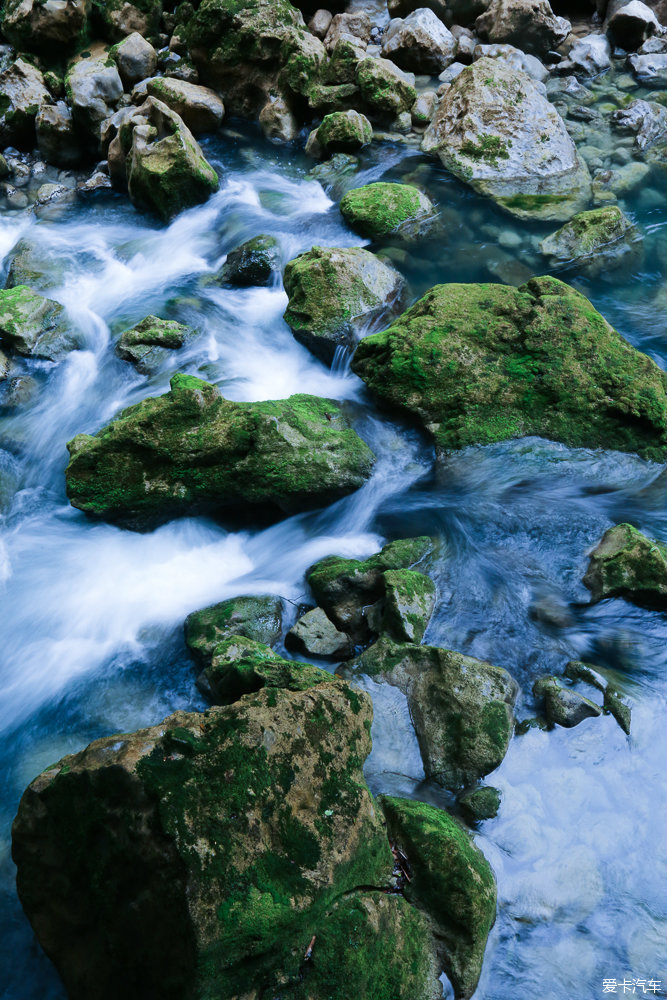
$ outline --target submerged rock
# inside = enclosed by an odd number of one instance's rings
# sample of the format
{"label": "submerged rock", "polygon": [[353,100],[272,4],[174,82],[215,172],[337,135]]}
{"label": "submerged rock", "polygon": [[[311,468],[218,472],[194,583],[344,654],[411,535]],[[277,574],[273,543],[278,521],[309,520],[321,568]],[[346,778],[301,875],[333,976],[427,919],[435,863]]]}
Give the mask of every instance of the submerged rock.
{"label": "submerged rock", "polygon": [[322,360],[331,364],[338,347],[353,348],[358,338],[400,309],[405,291],[405,281],[396,270],[366,250],[359,248],[313,248],[286,264],[284,282],[289,301],[284,317],[295,337]]}
{"label": "submerged rock", "polygon": [[551,266],[559,264],[575,264],[578,270],[594,275],[622,266],[628,266],[630,257],[638,258],[641,254],[640,243],[641,238],[636,228],[624,214],[618,206],[610,205],[578,214],[556,232],[541,241],[540,248],[543,255],[549,259]]}
{"label": "submerged rock", "polygon": [[622,597],[638,605],[658,608],[667,607],[667,546],[644,535],[630,524],[624,523],[611,527],[591,554],[589,564],[583,582],[590,591],[594,601],[615,597]]}
{"label": "submerged rock", "polygon": [[543,700],[547,722],[550,726],[559,725],[566,728],[571,728],[579,724],[587,718],[600,716],[603,712],[599,705],[572,689],[563,685],[556,676],[546,676],[538,679],[533,686],[533,692],[536,697]]}
{"label": "submerged rock", "polygon": [[332,401],[298,394],[284,400],[237,404],[223,398],[216,387],[190,375],[178,374],[171,379],[171,391],[165,395],[147,399],[121,412],[116,419],[95,436],[81,434],[68,444],[71,458],[66,472],[68,495],[73,505],[92,515],[140,530],[183,514],[204,511],[219,514],[241,511],[277,515],[326,505],[360,487],[369,476],[375,459],[367,445],[356,435]]}
{"label": "submerged rock", "polygon": [[417,416],[433,435],[439,449],[445,450],[536,434],[575,447],[601,447],[633,452],[663,462],[667,454],[667,377],[651,359],[637,351],[618,334],[581,294],[554,277],[534,278],[519,288],[490,284],[437,285],[386,330],[361,340],[351,364],[379,401]]}
{"label": "submerged rock", "polygon": [[403,240],[415,240],[426,231],[436,218],[436,210],[430,199],[414,186],[407,184],[377,182],[347,191],[340,204],[341,213],[350,227],[362,236],[374,240],[392,237],[397,237]]}
{"label": "submerged rock", "polygon": [[[98,741],[37,777],[23,796],[13,828],[13,855],[17,865],[19,896],[44,948],[55,963],[72,1000],[160,997],[173,1000],[196,994],[228,998],[265,992],[301,1000],[344,1000],[352,982],[363,997],[382,987],[384,994],[431,1000],[439,987],[428,920],[402,898],[377,891],[391,883],[392,857],[377,809],[360,770],[370,747],[371,700],[332,678],[306,692],[267,687],[231,706],[213,708],[203,714],[178,712],[156,727]],[[312,944],[311,963],[303,959]]]}
{"label": "submerged rock", "polygon": [[250,286],[265,286],[271,284],[275,277],[280,274],[280,244],[275,237],[268,235],[260,235],[245,242],[230,252],[216,280],[221,284],[245,287]]}
{"label": "submerged rock", "polygon": [[590,177],[557,111],[540,92],[531,77],[495,59],[484,57],[462,71],[445,91],[435,116],[424,137],[422,149],[438,154],[445,167],[480,193],[494,199],[501,208],[518,217],[565,220],[586,206],[591,196]]}
{"label": "submerged rock", "polygon": [[18,285],[0,292],[0,339],[3,345],[24,356],[54,361],[60,360],[70,352],[81,346],[80,334],[71,327],[64,309],[59,303],[43,296],[24,285]]}
{"label": "submerged rock", "polygon": [[[382,615],[384,599],[388,596],[385,574],[392,571],[408,570],[422,562],[433,550],[433,541],[425,535],[417,538],[396,540],[385,545],[381,551],[365,560],[349,559],[337,556],[330,556],[317,562],[306,571],[306,579],[317,602],[340,630],[350,635],[355,642],[367,640],[370,631],[376,631],[368,621],[368,612],[377,605]],[[394,578],[394,596],[389,595],[389,622],[404,630],[411,626],[416,636],[421,626],[413,617],[411,622],[408,616],[415,613],[411,599],[405,602],[405,587],[400,587],[400,578]],[[430,614],[428,610],[430,601],[428,584],[422,584],[415,598],[423,616],[421,620],[424,630]]]}
{"label": "submerged rock", "polygon": [[410,877],[405,889],[406,899],[425,910],[435,927],[435,936],[441,946],[440,957],[454,989],[456,1000],[467,1000],[475,991],[480,976],[487,937],[496,917],[496,884],[492,869],[483,854],[474,844],[471,837],[445,812],[425,803],[382,795],[379,800],[386,817],[389,837],[396,848],[407,861]]}
{"label": "submerged rock", "polygon": [[363,674],[396,686],[406,695],[421,753],[427,778],[432,778],[445,787],[454,790],[475,782],[499,766],[507,751],[513,728],[513,708],[519,688],[508,672],[501,668],[453,651],[431,646],[396,643],[384,636],[346,666],[351,676]]}
{"label": "submerged rock", "polygon": [[194,333],[190,328],[174,321],[165,320],[154,316],[148,316],[135,326],[122,334],[117,344],[116,351],[119,357],[134,364],[139,372],[149,374],[157,369],[163,362],[171,351],[181,348]]}
{"label": "submerged rock", "polygon": [[190,650],[200,664],[209,662],[215,649],[222,641],[234,636],[241,636],[269,646],[278,641],[282,628],[282,602],[280,598],[272,595],[262,596],[251,595],[232,598],[190,614],[185,623],[185,639]]}
{"label": "submerged rock", "polygon": [[344,633],[338,630],[321,608],[315,608],[301,617],[288,632],[285,638],[285,644],[288,649],[307,655],[318,657],[323,659],[342,660],[348,658],[353,651],[349,637]]}

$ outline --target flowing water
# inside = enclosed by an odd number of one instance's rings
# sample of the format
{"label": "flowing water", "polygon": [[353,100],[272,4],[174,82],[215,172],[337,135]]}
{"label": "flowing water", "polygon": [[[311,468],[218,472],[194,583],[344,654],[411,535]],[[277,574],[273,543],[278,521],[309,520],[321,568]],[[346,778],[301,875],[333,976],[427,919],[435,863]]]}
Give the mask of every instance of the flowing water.
{"label": "flowing water", "polygon": [[[295,341],[281,318],[287,298],[281,286],[230,291],[205,282],[234,245],[261,232],[278,236],[285,261],[314,245],[357,245],[326,191],[299,153],[267,145],[251,129],[227,130],[205,147],[223,179],[219,194],[164,228],[137,214],[122,197],[110,196],[45,219],[19,212],[0,219],[0,254],[5,255],[23,237],[48,259],[41,288],[64,304],[85,335],[85,347],[60,364],[21,362],[36,384],[33,396],[18,407],[0,397],[0,574],[3,612],[0,622],[0,997],[4,1000],[63,1000],[59,979],[37,945],[16,899],[9,829],[23,788],[44,767],[102,735],[155,723],[176,708],[203,708],[181,632],[185,615],[210,603],[244,593],[275,593],[284,597],[288,620],[305,594],[304,569],[327,553],[367,556],[389,538],[428,533],[440,539],[435,571],[440,603],[425,639],[509,668],[523,688],[519,717],[532,716],[531,680],[578,657],[597,664],[633,701],[632,736],[628,739],[610,716],[588,720],[573,730],[536,731],[514,738],[504,763],[488,780],[504,793],[499,816],[483,824],[476,838],[498,874],[499,910],[477,996],[486,1000],[602,996],[602,978],[667,980],[667,847],[663,774],[667,751],[667,620],[617,600],[590,606],[581,582],[588,550],[610,524],[628,519],[653,536],[667,539],[667,481],[659,466],[625,455],[571,449],[536,438],[465,450],[436,469],[431,445],[418,431],[379,414],[341,357],[330,372]],[[123,406],[165,391],[175,370],[186,370],[216,383],[231,400],[256,400],[306,392],[344,400],[356,428],[380,457],[373,478],[361,491],[323,511],[296,516],[266,529],[229,531],[206,519],[181,519],[143,536],[89,521],[68,505],[64,490],[65,444],[76,432],[95,432]],[[418,295],[437,281],[520,280],[544,270],[535,242],[553,228],[514,223],[402,144],[374,145],[355,176],[340,177],[334,191],[378,179],[417,178],[442,207],[443,231],[410,254],[392,252]],[[643,270],[572,280],[628,339],[667,367],[664,285],[667,198],[646,186],[625,205],[646,238]],[[371,786],[450,805],[444,793],[426,783],[404,699],[395,689],[368,681],[375,703],[374,748],[366,769]],[[113,344],[120,332],[152,312],[192,324],[199,336],[148,379],[114,356]]]}

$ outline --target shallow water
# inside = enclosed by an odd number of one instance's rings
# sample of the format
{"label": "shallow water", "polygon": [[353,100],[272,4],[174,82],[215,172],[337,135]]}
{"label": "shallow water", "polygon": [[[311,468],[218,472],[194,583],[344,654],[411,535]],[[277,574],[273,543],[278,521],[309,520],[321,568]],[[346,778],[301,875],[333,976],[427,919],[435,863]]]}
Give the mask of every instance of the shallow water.
{"label": "shallow water", "polygon": [[[358,556],[372,553],[388,538],[428,532],[441,540],[435,573],[440,601],[426,639],[508,667],[523,687],[519,716],[533,715],[530,688],[533,677],[582,657],[612,676],[633,701],[633,734],[628,740],[611,717],[588,720],[572,731],[532,732],[514,739],[504,763],[488,780],[504,792],[499,817],[483,824],[477,838],[498,876],[499,910],[477,995],[480,1000],[602,995],[602,978],[667,979],[667,847],[663,773],[667,750],[667,620],[616,600],[589,607],[581,580],[588,550],[610,524],[628,519],[653,536],[667,539],[667,488],[659,466],[625,455],[571,449],[535,438],[464,451],[436,470],[431,446],[416,430],[378,414],[343,362],[330,372],[296,342],[281,318],[287,300],[282,288],[227,290],[205,284],[230,248],[261,231],[278,236],[285,261],[313,245],[357,245],[323,186],[307,176],[312,164],[298,153],[264,144],[253,130],[230,128],[205,147],[224,180],[218,195],[165,228],[152,224],[115,195],[38,221],[24,212],[0,218],[0,253],[5,257],[21,236],[47,251],[51,261],[44,285],[83,329],[86,347],[60,364],[20,363],[39,383],[33,401],[19,409],[0,408],[0,577],[4,600],[0,632],[0,992],[1,1000],[62,1000],[64,993],[19,908],[9,852],[10,826],[22,790],[42,768],[100,736],[156,722],[176,708],[203,708],[182,636],[183,618],[198,607],[242,593],[278,593],[291,615],[305,594],[304,569],[329,552]],[[186,370],[216,382],[229,399],[254,400],[307,392],[344,400],[358,430],[380,457],[374,476],[360,492],[321,512],[301,515],[261,530],[229,531],[205,519],[181,519],[142,536],[90,521],[67,505],[64,489],[65,444],[76,432],[97,430],[123,406],[165,391],[175,370]],[[442,208],[443,231],[408,254],[392,254],[418,294],[438,281],[519,280],[545,271],[535,243],[555,227],[514,223],[401,144],[386,144],[367,153],[352,183],[416,176]],[[667,199],[647,185],[624,205],[645,236],[646,254],[638,271],[571,279],[627,338],[667,368],[664,243]],[[449,804],[446,794],[426,783],[404,700],[395,689],[367,682],[375,700],[374,748],[366,769],[371,786]],[[199,336],[148,379],[112,352],[118,333],[151,312],[191,323]]]}

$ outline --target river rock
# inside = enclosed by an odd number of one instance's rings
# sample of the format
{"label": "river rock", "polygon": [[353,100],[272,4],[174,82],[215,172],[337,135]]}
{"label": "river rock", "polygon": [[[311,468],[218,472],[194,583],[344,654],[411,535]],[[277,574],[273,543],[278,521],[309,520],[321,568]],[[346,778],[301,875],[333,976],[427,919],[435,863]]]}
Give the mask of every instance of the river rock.
{"label": "river rock", "polygon": [[323,506],[358,489],[369,478],[375,457],[365,443],[353,432],[333,401],[299,394],[287,400],[239,403],[223,399],[216,387],[190,375],[178,374],[171,379],[171,392],[129,407],[96,436],[78,435],[68,446],[71,457],[66,473],[69,498],[73,505],[94,516],[140,530],[183,514],[199,512],[276,515]]}
{"label": "river rock", "polygon": [[83,56],[73,63],[67,73],[65,81],[66,90],[75,124],[88,138],[96,148],[99,141],[100,127],[103,121],[111,116],[123,95],[123,85],[116,65],[110,60],[106,51],[102,50],[91,55]]}
{"label": "river rock", "polygon": [[85,40],[85,33],[91,8],[91,0],[26,0],[6,0],[2,16],[2,33],[19,51],[38,52],[51,56],[56,52],[60,53],[64,50],[70,50]]}
{"label": "river rock", "polygon": [[512,45],[495,43],[497,44],[476,44],[473,50],[473,61],[486,57],[496,59],[500,59],[510,67],[525,73],[538,83],[542,83],[548,76],[549,72],[542,62],[536,56],[528,54]]}
{"label": "river rock", "polygon": [[625,107],[613,112],[610,117],[610,127],[622,134],[635,134],[635,148],[641,153],[657,141],[667,138],[667,111],[662,105],[652,102],[641,100],[635,100]]}
{"label": "river rock", "polygon": [[349,226],[362,236],[375,241],[392,237],[410,241],[417,239],[426,232],[437,216],[433,202],[417,188],[408,184],[377,182],[347,191],[340,204],[341,213]]}
{"label": "river rock", "polygon": [[317,1000],[346,996],[351,982],[363,997],[378,989],[414,1000],[431,1000],[439,986],[428,920],[404,899],[378,891],[391,881],[393,860],[377,808],[364,781],[361,766],[370,746],[371,700],[332,678],[310,690],[295,692],[269,687],[231,706],[215,707],[203,714],[179,712],[153,728],[100,740],[40,775],[24,794],[13,829],[13,855],[17,865],[19,895],[45,949],[57,966],[71,1000],[160,997],[177,1000],[189,994],[225,997],[268,993],[300,996],[301,966],[314,935],[313,960],[308,965],[308,997]]}
{"label": "river rock", "polygon": [[172,78],[155,77],[147,82],[147,93],[165,104],[180,117],[191,132],[196,135],[218,130],[224,118],[224,104],[217,94],[209,88]]}
{"label": "river rock", "polygon": [[410,569],[402,569],[385,570],[383,575],[385,592],[382,622],[383,631],[397,642],[421,642],[435,607],[436,589],[433,582],[428,576]]}
{"label": "river rock", "polygon": [[659,608],[667,607],[667,546],[644,535],[631,525],[624,522],[609,529],[591,554],[589,563],[583,582],[590,591],[594,601],[615,597],[622,597],[638,605]]}
{"label": "river rock", "polygon": [[630,0],[630,2],[619,4],[610,2],[605,25],[606,31],[614,43],[627,51],[634,51],[640,47],[644,41],[654,34],[660,27],[657,19],[652,9],[640,0]]}
{"label": "river rock", "polygon": [[328,154],[338,152],[353,152],[371,143],[373,132],[371,124],[363,114],[353,110],[347,111],[339,111],[326,115],[316,132],[317,143],[323,153]]}
{"label": "river rock", "polygon": [[453,651],[430,646],[394,642],[384,635],[378,641],[345,667],[345,673],[351,676],[366,675],[397,687],[405,694],[423,760],[426,777],[433,779],[446,788],[455,790],[475,782],[499,766],[507,751],[513,728],[513,708],[519,688],[508,672],[501,668]]}
{"label": "river rock", "polygon": [[441,945],[440,957],[453,987],[455,997],[467,1000],[475,991],[480,975],[487,938],[496,916],[496,882],[491,867],[468,833],[447,813],[426,803],[381,795],[379,801],[386,817],[388,834],[400,856],[406,859],[410,877],[405,889],[406,899],[424,909],[436,926],[436,939]]}
{"label": "river rock", "polygon": [[533,692],[536,697],[544,701],[545,713],[549,726],[559,725],[566,728],[571,728],[579,724],[587,718],[600,716],[603,710],[594,702],[570,688],[563,685],[556,676],[548,676],[537,679],[533,686]]}
{"label": "river rock", "polygon": [[244,696],[265,688],[280,688],[292,691],[304,691],[331,680],[331,674],[321,668],[295,661],[285,659],[260,642],[240,635],[221,640],[214,648],[210,660],[205,665],[197,680],[197,687],[212,703],[225,705],[234,703]]}
{"label": "river rock", "polygon": [[321,40],[325,40],[324,39],[333,19],[332,11],[319,7],[313,14],[308,23],[308,29],[317,37]]}
{"label": "river rock", "polygon": [[563,121],[529,76],[505,65],[498,59],[482,58],[460,73],[445,92],[434,119],[424,135],[423,150],[437,154],[449,170],[480,193],[493,198],[503,209],[521,218],[565,220],[586,206],[591,196],[590,178],[586,166],[580,159]]}
{"label": "river rock", "polygon": [[567,37],[571,29],[571,23],[564,18],[555,16],[548,0],[491,0],[490,7],[476,19],[475,30],[484,41],[496,43],[508,43],[516,46],[527,53],[540,57],[557,48]]}
{"label": "river rock", "polygon": [[406,73],[388,59],[368,57],[361,60],[356,67],[356,81],[362,98],[370,113],[396,116],[402,112],[411,109],[417,98],[414,74]]}
{"label": "river rock", "polygon": [[131,137],[131,144],[125,160],[125,170],[130,198],[137,207],[151,212],[167,222],[180,212],[203,202],[218,189],[218,176],[206,159],[199,145],[188,128],[177,114],[156,98],[149,97],[137,112],[137,116],[122,126],[118,137],[121,147]]}
{"label": "river rock", "polygon": [[0,73],[0,143],[3,148],[11,145],[22,149],[33,150],[36,141],[35,128],[35,120],[41,105],[51,102],[51,96],[45,84],[43,75],[34,65],[19,57],[6,69]]}
{"label": "river rock", "polygon": [[280,244],[275,237],[268,235],[260,235],[245,242],[230,252],[216,279],[220,284],[245,287],[252,286],[265,286],[271,284],[281,272],[281,259]]}
{"label": "river rock", "polygon": [[0,292],[0,339],[3,345],[24,356],[54,361],[60,360],[73,350],[81,346],[78,332],[72,329],[62,305],[41,295],[25,285],[18,285]]}
{"label": "river rock", "polygon": [[599,33],[592,33],[581,38],[577,38],[570,48],[566,59],[561,61],[556,68],[559,73],[568,73],[581,74],[593,77],[609,69],[611,65],[611,47],[605,34]]}
{"label": "river rock", "polygon": [[421,74],[437,75],[455,60],[457,46],[456,40],[448,29],[432,10],[424,7],[412,11],[405,19],[395,19],[391,21],[383,36],[382,45],[382,55],[396,63],[401,69]]}
{"label": "river rock", "polygon": [[112,42],[118,42],[135,32],[144,37],[153,37],[159,32],[162,13],[162,0],[137,0],[134,4],[126,0],[106,0],[96,6],[96,13],[105,37]]}
{"label": "river rock", "polygon": [[667,376],[653,361],[626,342],[579,292],[553,277],[534,278],[519,288],[489,284],[456,284],[436,286],[386,330],[361,340],[351,365],[379,401],[417,417],[432,434],[440,451],[535,434],[576,447],[601,447],[633,452],[661,462],[667,455]]}
{"label": "river rock", "polygon": [[283,95],[278,96],[270,95],[267,102],[261,110],[258,119],[263,132],[268,139],[283,142],[292,142],[297,138],[300,130],[299,122]]}
{"label": "river rock", "polygon": [[284,282],[289,301],[284,317],[296,338],[326,363],[332,363],[337,347],[353,348],[358,337],[400,309],[405,289],[405,281],[396,270],[366,250],[359,248],[313,248],[286,264]]}
{"label": "river rock", "polygon": [[35,120],[36,141],[40,154],[48,163],[65,168],[78,165],[82,158],[82,151],[74,125],[71,112],[65,101],[59,101],[55,104],[42,104],[37,113]]}
{"label": "river rock", "polygon": [[640,236],[636,228],[617,206],[611,205],[578,214],[556,232],[541,241],[539,250],[549,261],[550,266],[569,264],[593,276],[620,266],[629,266],[631,256],[636,260],[640,253]]}
{"label": "river rock", "polygon": [[369,15],[362,9],[335,14],[324,38],[324,45],[329,53],[333,53],[339,42],[343,40],[351,40],[361,45],[365,48],[371,37],[371,21]]}
{"label": "river rock", "polygon": [[129,90],[140,81],[153,76],[157,67],[157,54],[153,46],[142,35],[135,31],[130,34],[112,48],[110,54],[115,62],[124,86]]}
{"label": "river rock", "polygon": [[501,801],[501,795],[497,788],[490,786],[483,786],[464,793],[458,797],[457,801],[466,819],[471,823],[475,823],[493,818],[497,815]]}
{"label": "river rock", "polygon": [[151,315],[132,328],[123,332],[117,344],[116,351],[119,357],[134,364],[141,373],[150,374],[160,367],[171,351],[181,348],[193,332],[190,328],[174,321],[165,320]]}
{"label": "river rock", "polygon": [[37,288],[43,290],[60,285],[63,281],[65,268],[63,263],[54,257],[39,241],[26,237],[22,237],[10,252],[8,272],[5,287],[9,289],[21,285],[26,285],[33,289]]}
{"label": "river rock", "polygon": [[340,660],[348,658],[353,651],[349,637],[344,633],[339,631],[321,608],[315,608],[301,617],[288,632],[285,639],[285,644],[287,648],[303,654],[325,659]]}
{"label": "river rock", "polygon": [[637,80],[646,86],[662,90],[667,88],[667,53],[643,55],[632,55],[629,59],[629,63]]}
{"label": "river rock", "polygon": [[272,595],[261,596],[252,595],[232,598],[188,615],[185,624],[185,640],[195,659],[201,664],[209,663],[216,647],[222,642],[232,637],[243,637],[271,647],[280,637],[282,629],[282,602],[280,598]]}
{"label": "river rock", "polygon": [[[433,550],[433,542],[428,536],[421,536],[416,538],[397,540],[389,543],[379,552],[362,561],[336,556],[329,556],[311,566],[306,573],[306,579],[318,604],[324,608],[328,616],[339,629],[350,635],[355,642],[367,641],[371,632],[380,630],[373,629],[368,620],[368,614],[371,609],[378,607],[382,618],[382,608],[386,593],[385,575],[387,571],[411,569],[424,561]],[[425,628],[428,618],[423,623]]]}

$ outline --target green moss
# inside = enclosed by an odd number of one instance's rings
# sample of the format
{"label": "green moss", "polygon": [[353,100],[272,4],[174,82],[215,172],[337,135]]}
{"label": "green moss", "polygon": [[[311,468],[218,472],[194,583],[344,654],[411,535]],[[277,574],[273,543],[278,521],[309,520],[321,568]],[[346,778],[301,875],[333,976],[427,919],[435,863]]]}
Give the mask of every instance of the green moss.
{"label": "green moss", "polygon": [[424,228],[426,221],[434,216],[434,208],[428,199],[416,188],[411,185],[381,182],[377,182],[347,192],[341,201],[340,206],[341,212],[349,226],[365,238],[375,239],[402,234],[415,237]]}
{"label": "green moss", "polygon": [[557,231],[540,243],[541,252],[559,262],[575,260],[593,255],[608,253],[616,248],[621,241],[629,239],[632,241],[637,239],[637,234],[630,222],[617,205],[611,205],[579,213]]}
{"label": "green moss", "polygon": [[501,800],[500,792],[496,788],[489,786],[484,786],[468,792],[459,797],[458,802],[467,819],[473,823],[493,818],[497,815]]}
{"label": "green moss", "polygon": [[396,115],[411,108],[418,96],[414,87],[390,65],[386,65],[384,61],[369,57],[360,61],[356,68],[356,80],[363,100],[373,113]]}
{"label": "green moss", "polygon": [[385,599],[383,626],[395,641],[421,642],[435,605],[435,586],[430,578],[421,573],[407,569],[388,570],[384,573]]}
{"label": "green moss", "polygon": [[301,662],[284,659],[260,642],[241,636],[223,639],[213,648],[210,663],[205,666],[199,684],[216,704],[231,704],[246,694],[256,692],[264,688],[282,688],[294,691],[307,690],[319,684],[331,682],[331,674],[324,670]]}
{"label": "green moss", "polygon": [[615,597],[623,597],[639,605],[659,608],[667,606],[667,545],[647,537],[630,524],[623,523],[608,530],[591,555],[588,568],[583,582],[591,591],[594,600]]}
{"label": "green moss", "polygon": [[476,161],[483,161],[493,166],[497,166],[498,158],[505,159],[509,159],[509,153],[508,148],[511,144],[511,140],[507,142],[497,135],[483,135],[479,134],[477,144],[469,140],[461,146],[461,153],[466,156]]}
{"label": "green moss", "polygon": [[282,603],[279,597],[271,596],[252,596],[236,597],[195,612],[188,616],[185,623],[185,639],[190,650],[201,665],[209,663],[217,645],[222,641],[233,636],[241,636],[270,646],[277,641],[280,636],[282,625]]}
{"label": "green moss", "polygon": [[333,152],[353,152],[370,143],[372,139],[372,126],[365,116],[354,110],[333,112],[325,116],[317,131],[317,140],[322,150],[328,153]]}
{"label": "green moss", "polygon": [[550,205],[556,205],[564,202],[568,200],[568,195],[564,194],[536,194],[518,193],[513,195],[504,197],[497,197],[497,202],[508,209],[529,212],[534,212],[542,209]]}

